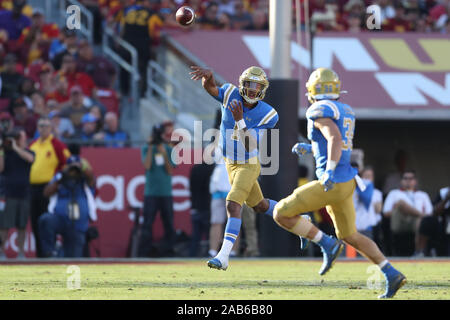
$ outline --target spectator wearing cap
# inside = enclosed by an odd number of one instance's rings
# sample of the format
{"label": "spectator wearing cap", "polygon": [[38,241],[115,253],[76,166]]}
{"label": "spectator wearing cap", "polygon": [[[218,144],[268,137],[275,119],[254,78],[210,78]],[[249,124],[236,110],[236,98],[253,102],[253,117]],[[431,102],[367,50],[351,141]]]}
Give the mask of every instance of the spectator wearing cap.
{"label": "spectator wearing cap", "polygon": [[16,65],[17,59],[14,54],[9,54],[5,56],[3,70],[0,74],[0,81],[1,85],[0,90],[0,98],[6,98],[11,99],[16,97],[19,93],[21,84],[24,78],[23,75],[17,72]]}
{"label": "spectator wearing cap", "polygon": [[62,140],[67,139],[69,139],[73,137],[75,133],[75,130],[73,126],[71,121],[69,119],[60,117],[60,111],[56,110],[54,110],[49,113],[49,117],[51,120],[53,129],[53,133],[57,138]]}
{"label": "spectator wearing cap", "polygon": [[8,34],[9,40],[18,40],[23,30],[27,27],[31,25],[31,19],[22,13],[23,8],[26,4],[26,0],[13,0],[13,7],[11,11],[8,10],[0,11],[0,30],[4,29]]}
{"label": "spectator wearing cap", "polygon": [[9,229],[18,228],[18,235],[17,242],[19,251],[17,256],[24,259],[25,228],[27,224],[30,210],[29,203],[29,179],[30,167],[34,160],[34,153],[27,148],[27,138],[24,130],[16,127],[12,134],[12,138],[7,138],[0,147],[0,172],[3,177],[3,183],[7,186],[5,189],[5,208],[0,217],[0,236],[4,253]]}
{"label": "spectator wearing cap", "polygon": [[107,112],[104,119],[104,130],[98,134],[98,139],[104,141],[104,145],[107,147],[123,147],[129,145],[129,138],[127,133],[123,131],[119,130],[119,121],[117,115],[113,112]]}
{"label": "spectator wearing cap", "polygon": [[116,74],[116,70],[109,60],[102,56],[95,56],[91,45],[85,40],[80,46],[78,59],[77,64],[77,69],[79,72],[83,72],[89,75],[93,80],[96,86],[100,88],[111,88],[115,82]]}
{"label": "spectator wearing cap", "polygon": [[57,73],[57,75],[66,77],[68,82],[69,90],[74,86],[80,86],[85,96],[92,97],[95,95],[95,89],[96,85],[90,76],[84,72],[80,72],[76,70],[76,61],[74,57],[70,54],[65,54],[62,61],[61,69]]}
{"label": "spectator wearing cap", "polygon": [[81,132],[82,124],[81,120],[84,114],[88,113],[90,111],[84,106],[83,102],[84,96],[81,87],[77,86],[73,86],[70,91],[70,100],[64,105],[62,107],[60,116],[70,119],[78,135]]}
{"label": "spectator wearing cap", "polygon": [[56,235],[61,235],[63,239],[63,257],[73,257],[78,258],[83,256],[83,250],[86,239],[86,233],[89,227],[89,221],[97,221],[96,208],[94,194],[95,179],[91,168],[85,166],[78,155],[73,155],[67,159],[66,166],[56,174],[44,190],[44,195],[50,198],[49,202],[48,211],[39,218],[39,225],[41,237],[40,242],[44,257],[56,257],[58,254],[55,247]]}
{"label": "spectator wearing cap", "polygon": [[36,240],[36,254],[38,258],[43,256],[40,244],[40,237],[38,225],[38,220],[41,215],[47,211],[48,199],[43,194],[44,188],[57,172],[61,170],[70,154],[65,144],[53,136],[52,131],[52,125],[49,117],[41,117],[38,122],[39,137],[31,142],[29,149],[35,153],[35,160],[31,166],[30,177],[30,198],[31,213],[30,211],[32,229]]}
{"label": "spectator wearing cap", "polygon": [[13,116],[14,125],[19,127],[23,127],[28,137],[33,137],[35,133],[37,124],[37,117],[28,109],[27,105],[22,97],[13,100],[11,104],[11,113]]}
{"label": "spectator wearing cap", "polygon": [[81,120],[82,124],[82,130],[79,135],[78,137],[83,141],[83,144],[92,144],[96,134],[97,127],[97,123],[98,119],[93,115],[90,113],[86,113],[82,118]]}

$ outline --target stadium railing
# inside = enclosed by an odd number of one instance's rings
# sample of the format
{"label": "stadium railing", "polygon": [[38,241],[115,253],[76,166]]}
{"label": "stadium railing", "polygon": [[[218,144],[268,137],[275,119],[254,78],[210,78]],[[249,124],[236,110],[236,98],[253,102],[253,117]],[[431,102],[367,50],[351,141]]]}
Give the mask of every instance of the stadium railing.
{"label": "stadium railing", "polygon": [[[138,54],[136,49],[130,44],[122,38],[115,34],[112,28],[106,26],[103,30],[102,49],[103,53],[106,55],[116,63],[130,74],[129,80],[130,82],[130,93],[132,101],[132,106],[131,110],[138,110],[140,97],[139,96],[139,90],[138,85],[140,78],[138,67]],[[131,57],[131,63],[128,62],[117,53],[124,50],[127,51]]]}

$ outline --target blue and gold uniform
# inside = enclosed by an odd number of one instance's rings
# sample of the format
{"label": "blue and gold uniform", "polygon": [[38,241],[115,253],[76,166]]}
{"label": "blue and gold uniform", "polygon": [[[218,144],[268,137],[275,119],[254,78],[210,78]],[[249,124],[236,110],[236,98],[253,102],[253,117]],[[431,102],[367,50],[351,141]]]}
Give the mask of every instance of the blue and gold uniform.
{"label": "blue and gold uniform", "polygon": [[[245,201],[249,207],[254,207],[264,198],[257,180],[261,169],[258,157],[258,147],[250,152],[246,151],[243,144],[240,139],[235,122],[232,114],[228,107],[233,100],[244,102],[238,88],[232,84],[226,82],[219,90],[219,94],[215,99],[222,103],[222,118],[220,128],[221,133],[219,142],[226,162],[226,166],[231,186],[232,187],[226,199],[242,205]],[[278,120],[278,115],[275,109],[268,104],[262,101],[258,101],[255,107],[248,109],[243,104],[243,117],[249,133],[258,142],[264,131],[263,129],[270,129],[274,127]]]}
{"label": "blue and gold uniform", "polygon": [[[354,179],[357,174],[357,170],[351,166],[350,161],[355,124],[355,116],[351,107],[346,104],[332,100],[319,100],[311,105],[308,109],[306,113],[308,124],[308,137],[311,141],[312,150],[316,163],[316,174],[318,179],[310,182],[294,190],[292,194],[279,202],[275,209],[282,215],[288,217],[292,217],[305,212],[315,211],[325,206],[334,224],[337,237],[341,239],[351,235],[356,232],[355,219],[355,212],[352,197],[356,184]],[[320,131],[314,127],[314,121],[320,118],[330,118],[337,125],[342,137],[342,154],[334,172],[334,180],[336,183],[332,189],[326,192],[319,181],[324,173],[326,169],[328,158],[328,145],[327,141]]]}

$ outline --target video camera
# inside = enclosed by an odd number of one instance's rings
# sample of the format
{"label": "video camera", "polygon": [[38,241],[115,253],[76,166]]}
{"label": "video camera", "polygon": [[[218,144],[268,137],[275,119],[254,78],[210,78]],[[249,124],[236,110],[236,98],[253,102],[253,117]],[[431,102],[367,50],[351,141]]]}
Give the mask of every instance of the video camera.
{"label": "video camera", "polygon": [[81,167],[81,160],[79,156],[72,156],[67,160],[66,165],[67,166],[63,169],[62,174],[62,181],[65,182],[67,181],[74,182],[80,181],[83,177],[83,173]]}
{"label": "video camera", "polygon": [[0,148],[2,147],[6,149],[10,149],[12,145],[12,140],[16,140],[20,138],[20,130],[14,129],[11,131],[9,131],[9,122],[3,120],[1,121],[0,122]]}
{"label": "video camera", "polygon": [[151,144],[156,145],[158,145],[164,142],[162,135],[163,135],[164,131],[164,127],[162,124],[158,124],[158,125],[153,126],[152,130],[151,143]]}

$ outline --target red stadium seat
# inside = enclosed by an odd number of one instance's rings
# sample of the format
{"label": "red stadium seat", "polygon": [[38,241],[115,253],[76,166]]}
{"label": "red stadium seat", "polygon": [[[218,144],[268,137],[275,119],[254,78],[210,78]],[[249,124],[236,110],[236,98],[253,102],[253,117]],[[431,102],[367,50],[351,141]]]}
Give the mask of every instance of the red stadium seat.
{"label": "red stadium seat", "polygon": [[117,113],[115,114],[119,115],[119,98],[117,94],[114,90],[110,89],[98,89],[97,92],[97,96],[99,101],[106,107],[107,111],[111,111]]}

